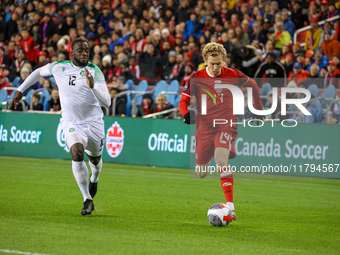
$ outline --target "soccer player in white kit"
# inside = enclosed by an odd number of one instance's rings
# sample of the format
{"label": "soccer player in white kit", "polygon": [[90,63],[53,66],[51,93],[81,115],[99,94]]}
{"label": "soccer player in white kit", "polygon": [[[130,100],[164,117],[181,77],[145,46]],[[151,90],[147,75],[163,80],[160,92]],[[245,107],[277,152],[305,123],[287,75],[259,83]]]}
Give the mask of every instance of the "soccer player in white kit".
{"label": "soccer player in white kit", "polygon": [[[71,52],[72,56],[70,61],[61,61],[48,64],[32,72],[18,89],[10,105],[10,109],[16,108],[23,95],[22,93],[42,77],[47,76],[54,76],[57,85],[59,90],[62,113],[61,123],[66,140],[66,144],[72,155],[72,171],[84,198],[84,205],[81,213],[83,216],[89,214],[94,210],[93,197],[96,195],[98,179],[102,168],[102,163],[101,154],[103,149],[105,136],[103,117],[101,106],[105,107],[109,107],[111,102],[110,96],[106,85],[104,76],[97,66],[89,62],[90,47],[86,39],[78,38],[73,41],[71,48]],[[91,170],[90,184],[88,186],[88,170],[84,160],[84,150],[89,158],[89,163]]]}

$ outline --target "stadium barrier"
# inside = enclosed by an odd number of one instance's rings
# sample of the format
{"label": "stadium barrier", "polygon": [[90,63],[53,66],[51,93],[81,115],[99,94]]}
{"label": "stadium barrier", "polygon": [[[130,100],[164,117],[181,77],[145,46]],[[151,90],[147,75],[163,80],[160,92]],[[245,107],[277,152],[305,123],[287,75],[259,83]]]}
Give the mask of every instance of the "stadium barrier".
{"label": "stadium barrier", "polygon": [[[266,123],[261,127],[238,126],[239,136],[235,142],[237,157],[228,163],[237,168],[244,166],[270,169],[270,166],[283,166],[291,170],[286,172],[279,171],[278,173],[291,175],[336,178],[340,178],[340,169],[334,170],[340,162],[339,154],[340,136],[338,125],[315,124],[299,124],[295,127],[285,127],[278,123]],[[112,117],[104,117],[106,138],[103,153],[103,162],[185,168],[195,165],[194,159],[195,143],[194,131],[189,132],[194,126],[185,125],[181,120],[151,119]],[[14,156],[46,158],[72,159],[67,149],[61,126],[59,123],[60,115],[54,114],[7,112],[0,112],[0,156]]]}

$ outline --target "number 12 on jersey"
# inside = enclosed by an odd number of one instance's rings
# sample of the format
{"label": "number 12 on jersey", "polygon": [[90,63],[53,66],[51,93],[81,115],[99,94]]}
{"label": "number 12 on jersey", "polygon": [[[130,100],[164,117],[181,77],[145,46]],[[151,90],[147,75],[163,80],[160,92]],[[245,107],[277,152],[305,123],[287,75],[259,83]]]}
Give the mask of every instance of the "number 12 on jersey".
{"label": "number 12 on jersey", "polygon": [[76,76],[69,76],[69,85],[71,86],[75,86],[75,83],[74,83],[76,79]]}

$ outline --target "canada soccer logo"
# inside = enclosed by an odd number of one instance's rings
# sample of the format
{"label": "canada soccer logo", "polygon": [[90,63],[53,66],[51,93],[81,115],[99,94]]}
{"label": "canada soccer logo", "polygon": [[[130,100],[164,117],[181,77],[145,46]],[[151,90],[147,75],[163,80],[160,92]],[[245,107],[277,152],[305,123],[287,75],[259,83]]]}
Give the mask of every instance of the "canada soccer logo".
{"label": "canada soccer logo", "polygon": [[115,158],[119,156],[123,148],[124,142],[124,131],[120,126],[117,121],[107,130],[106,139],[106,148],[108,153],[110,157]]}

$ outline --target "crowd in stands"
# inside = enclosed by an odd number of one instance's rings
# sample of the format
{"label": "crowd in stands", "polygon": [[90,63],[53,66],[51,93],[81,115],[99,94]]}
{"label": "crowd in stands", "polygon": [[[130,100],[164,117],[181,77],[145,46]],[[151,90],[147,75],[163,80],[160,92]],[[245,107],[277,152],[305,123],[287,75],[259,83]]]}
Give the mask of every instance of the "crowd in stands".
{"label": "crowd in stands", "polygon": [[[194,0],[76,0],[3,0],[0,5],[0,89],[11,86],[19,87],[32,70],[51,62],[70,59],[71,41],[78,37],[86,38],[90,46],[90,61],[101,69],[109,86],[114,87],[110,92],[112,97],[127,88],[123,81],[132,80],[136,84],[145,79],[151,86],[163,79],[168,83],[176,79],[183,87],[192,73],[205,67],[201,52],[208,42],[215,42],[223,44],[228,54],[225,66],[238,68],[247,75],[258,79],[259,86],[269,82],[272,87],[283,87],[293,80],[296,86],[306,87],[314,83],[320,89],[326,89],[330,84],[340,89],[340,31],[339,18],[320,23],[339,14],[340,2],[329,0]],[[149,103],[147,94],[139,108],[138,114],[156,112],[164,108],[155,97]],[[49,88],[51,92],[57,84],[46,77],[33,85],[31,89]],[[298,34],[297,40],[293,39],[297,30],[310,25],[309,30]],[[272,78],[280,78],[271,83]],[[61,109],[53,105],[52,109]],[[157,100],[156,106],[152,103]],[[121,113],[117,108],[116,113]]]}

